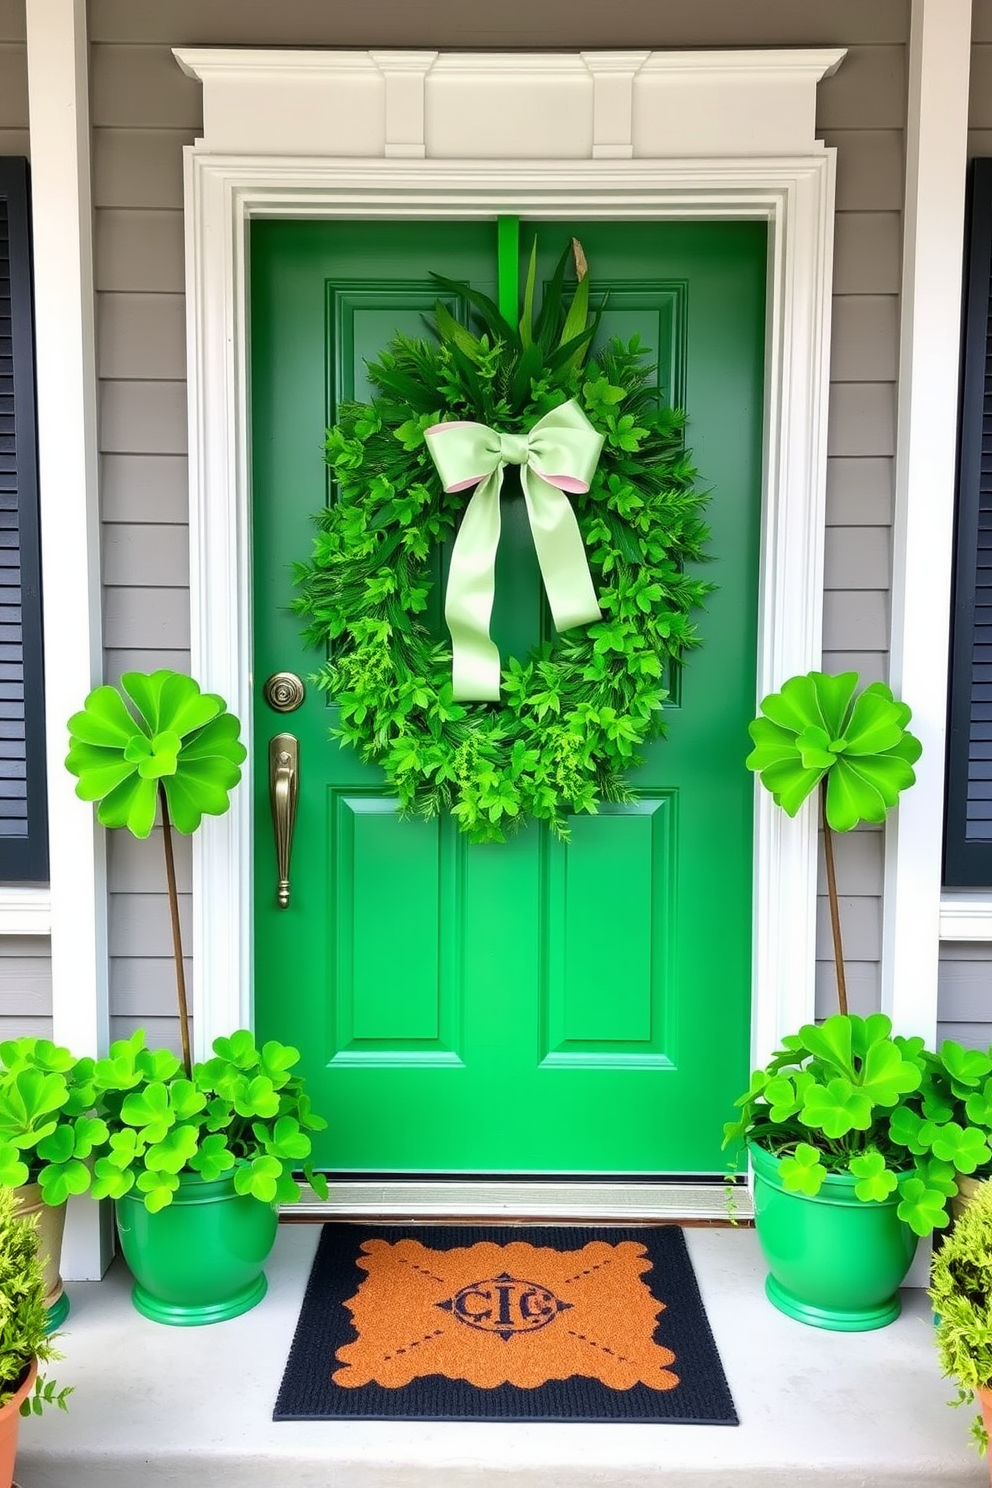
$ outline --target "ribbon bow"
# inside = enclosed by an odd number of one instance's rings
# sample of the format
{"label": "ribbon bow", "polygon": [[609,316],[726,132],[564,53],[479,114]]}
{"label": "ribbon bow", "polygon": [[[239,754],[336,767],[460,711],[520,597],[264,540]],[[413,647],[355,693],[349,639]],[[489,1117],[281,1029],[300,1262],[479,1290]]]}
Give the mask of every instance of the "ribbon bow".
{"label": "ribbon bow", "polygon": [[495,565],[501,527],[500,496],[505,465],[520,466],[520,480],[537,556],[556,629],[560,632],[602,618],[576,517],[564,493],[585,493],[589,488],[604,441],[574,399],[545,414],[526,435],[503,433],[477,422],[455,421],[436,424],[424,432],[427,446],[447,494],[477,486],[466,510],[452,550],[444,613],[453,643],[453,696],[460,700],[499,701],[500,691],[500,654],[489,634],[495,590]]}

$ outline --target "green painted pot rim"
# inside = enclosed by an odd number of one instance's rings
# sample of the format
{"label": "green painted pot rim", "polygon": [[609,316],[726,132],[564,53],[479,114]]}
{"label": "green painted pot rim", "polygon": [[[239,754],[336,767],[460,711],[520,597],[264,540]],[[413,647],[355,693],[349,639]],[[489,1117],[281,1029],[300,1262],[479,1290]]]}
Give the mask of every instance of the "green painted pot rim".
{"label": "green painted pot rim", "polygon": [[854,1192],[855,1185],[859,1180],[849,1173],[828,1173],[817,1195],[807,1195],[800,1192],[786,1190],[779,1177],[781,1159],[756,1142],[750,1142],[747,1149],[756,1174],[771,1185],[791,1198],[813,1203],[878,1210],[896,1207],[901,1201],[898,1190],[883,1200],[861,1200]]}
{"label": "green painted pot rim", "polygon": [[[171,1205],[166,1205],[165,1213],[173,1205],[191,1205],[213,1203],[229,1197],[244,1198],[254,1198],[253,1195],[238,1195],[234,1186],[234,1169],[217,1179],[207,1181],[199,1173],[187,1171],[179,1174],[179,1189],[174,1192]],[[133,1187],[122,1199],[144,1205],[144,1195]],[[253,1199],[257,1204],[263,1201]],[[123,1202],[118,1198],[117,1203]]]}

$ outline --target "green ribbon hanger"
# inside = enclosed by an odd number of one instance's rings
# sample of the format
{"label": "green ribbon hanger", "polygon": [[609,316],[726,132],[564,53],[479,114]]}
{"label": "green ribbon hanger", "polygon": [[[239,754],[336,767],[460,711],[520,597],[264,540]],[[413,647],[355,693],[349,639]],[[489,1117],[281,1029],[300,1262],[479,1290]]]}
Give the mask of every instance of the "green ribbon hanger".
{"label": "green ribbon hanger", "polygon": [[588,491],[604,442],[574,399],[543,416],[526,435],[501,432],[480,423],[453,420],[426,429],[425,440],[446,492],[451,493],[477,486],[466,510],[452,550],[444,613],[452,641],[453,696],[459,700],[498,701],[500,696],[500,654],[489,633],[495,590],[495,566],[501,528],[500,499],[504,468],[509,464],[520,466],[520,480],[537,556],[556,629],[561,632],[602,618],[575,513],[565,494]]}

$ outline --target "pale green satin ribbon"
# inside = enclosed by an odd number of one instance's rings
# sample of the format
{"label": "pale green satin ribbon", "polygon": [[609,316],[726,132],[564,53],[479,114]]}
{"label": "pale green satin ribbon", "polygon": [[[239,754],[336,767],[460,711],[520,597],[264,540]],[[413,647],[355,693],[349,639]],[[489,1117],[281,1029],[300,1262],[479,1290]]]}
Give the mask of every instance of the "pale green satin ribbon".
{"label": "pale green satin ribbon", "polygon": [[500,655],[489,634],[495,589],[495,563],[500,534],[500,493],[505,465],[519,465],[522,491],[542,575],[556,629],[561,632],[602,618],[577,521],[565,492],[578,493],[588,491],[604,441],[574,399],[543,416],[526,435],[502,433],[481,423],[452,421],[425,430],[426,444],[448,494],[478,486],[465,512],[452,551],[444,614],[452,638],[454,698],[462,700],[498,701],[500,694]]}

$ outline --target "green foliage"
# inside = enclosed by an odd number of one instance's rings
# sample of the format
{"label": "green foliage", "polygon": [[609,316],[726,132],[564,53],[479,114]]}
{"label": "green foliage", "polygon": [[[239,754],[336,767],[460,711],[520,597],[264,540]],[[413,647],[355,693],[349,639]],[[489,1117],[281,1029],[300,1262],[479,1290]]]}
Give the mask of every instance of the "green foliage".
{"label": "green foliage", "polygon": [[[978,1389],[992,1386],[992,1183],[983,1183],[934,1257],[930,1294],[938,1320],[936,1334],[938,1353],[943,1373],[957,1382],[959,1389],[958,1405],[972,1402]],[[972,1432],[983,1452],[987,1447],[987,1438],[979,1417]]]}
{"label": "green foliage", "polygon": [[957,1175],[974,1173],[992,1162],[992,1091],[988,1090],[992,1058],[947,1040],[937,1054],[925,1048],[922,1040],[893,1037],[891,1021],[882,1013],[866,1017],[835,1015],[821,1025],[809,1024],[787,1038],[765,1068],[754,1072],[749,1090],[736,1101],[741,1117],[725,1127],[725,1145],[751,1141],[781,1158],[780,1174],[785,1189],[815,1197],[829,1173],[849,1173],[856,1179],[855,1194],[863,1202],[882,1202],[898,1192],[898,1213],[920,1237],[949,1225],[947,1201],[955,1193]]}
{"label": "green foliage", "polygon": [[25,1037],[0,1043],[0,1182],[12,1188],[33,1180],[40,1184],[43,1201],[57,1206],[71,1194],[85,1193],[90,1186],[90,1170],[87,1161],[95,1147],[107,1139],[106,1125],[92,1115],[95,1098],[93,1059],[76,1059],[68,1050],[42,1038]]}
{"label": "green foliage", "polygon": [[147,1050],[142,1029],[113,1045],[107,1058],[96,1061],[93,1072],[97,1111],[108,1135],[95,1154],[92,1189],[94,1197],[119,1198],[133,1189],[141,1193],[147,1210],[155,1213],[171,1204],[181,1174],[197,1173],[208,1182],[232,1172],[237,1191],[268,1203],[294,1202],[301,1195],[292,1170],[300,1165],[313,1188],[326,1198],[327,1181],[306,1162],[312,1148],[310,1133],[324,1128],[327,1122],[313,1112],[301,1078],[292,1072],[300,1057],[297,1050],[274,1041],[257,1048],[253,1034],[245,1029],[213,1042],[214,1057],[195,1065],[189,1080],[178,1059],[166,1050]]}
{"label": "green foliage", "polygon": [[246,751],[239,738],[239,724],[218,695],[201,693],[198,684],[186,675],[163,669],[150,674],[131,672],[121,678],[121,689],[101,685],[87,696],[83,710],[69,718],[70,748],[65,767],[78,778],[76,793],[83,800],[99,802],[97,817],[107,827],[126,827],[138,838],[147,838],[154,824],[160,785],[164,791],[172,823],[183,833],[193,833],[204,814],[221,815],[228,809],[230,791],[239,782]]}
{"label": "green foliage", "polygon": [[[566,250],[535,317],[533,257],[520,328],[509,326],[491,301],[462,284],[437,278],[439,288],[474,308],[478,334],[458,324],[440,301],[435,309],[433,342],[397,336],[367,371],[377,394],[373,405],[345,404],[325,443],[337,499],[319,514],[310,562],[297,565],[295,610],[306,620],[306,638],[330,656],[316,680],[341,705],[336,737],[382,767],[404,810],[430,817],[450,811],[473,841],[501,841],[527,817],[541,818],[564,837],[567,816],[633,797],[627,778],[645,744],[662,734],[666,682],[698,639],[690,617],[711,587],[686,569],[704,556],[703,496],[683,441],[684,413],[659,405],[645,351],[635,337],[626,345],[614,339],[593,362],[587,359],[599,319],[588,311],[589,281],[577,256],[580,280],[569,305],[565,290]],[[573,502],[603,617],[505,662],[500,704],[453,701],[450,644],[429,620],[437,577],[437,550],[452,538],[472,492],[445,494],[424,441],[424,430],[446,417],[480,421],[505,432],[526,433],[543,415],[574,397],[606,442],[591,489]]]}
{"label": "green foliage", "polygon": [[922,753],[920,742],[905,729],[912,715],[908,706],[895,700],[889,688],[879,682],[868,685],[855,699],[858,675],[852,671],[834,676],[812,672],[789,679],[780,691],[761,700],[762,714],[748,726],[755,746],[746,762],[787,813],[793,817],[816,786],[826,777],[826,814],[829,825],[837,831],[849,831],[861,821],[882,822],[902,791],[916,781],[912,766]]}
{"label": "green foliage", "polygon": [[[47,1318],[43,1272],[39,1258],[36,1217],[23,1218],[18,1216],[15,1196],[10,1189],[0,1186],[0,1407],[8,1402],[22,1384],[33,1358],[42,1363],[60,1358],[52,1337],[46,1334]],[[71,1386],[58,1391],[55,1384],[39,1378],[34,1393],[21,1404],[21,1414],[40,1413],[45,1404],[53,1403],[64,1409]]]}

